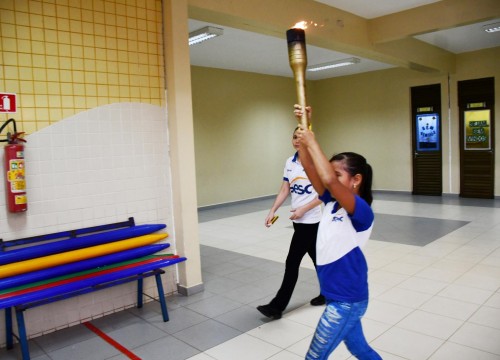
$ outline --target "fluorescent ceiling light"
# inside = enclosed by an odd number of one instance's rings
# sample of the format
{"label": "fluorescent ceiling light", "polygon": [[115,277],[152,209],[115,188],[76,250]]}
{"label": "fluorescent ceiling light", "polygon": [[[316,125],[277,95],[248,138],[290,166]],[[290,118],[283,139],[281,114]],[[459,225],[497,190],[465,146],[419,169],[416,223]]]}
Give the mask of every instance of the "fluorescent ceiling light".
{"label": "fluorescent ceiling light", "polygon": [[221,28],[214,27],[210,26],[206,26],[206,27],[200,29],[192,32],[189,35],[189,45],[192,45],[200,43],[209,39],[223,34],[223,29]]}
{"label": "fluorescent ceiling light", "polygon": [[498,23],[494,23],[486,25],[483,26],[484,31],[491,33],[500,31],[500,22],[496,22]]}
{"label": "fluorescent ceiling light", "polygon": [[350,58],[334,61],[329,62],[316,65],[312,65],[307,67],[307,71],[311,71],[312,72],[325,70],[333,68],[345,66],[352,65],[356,64],[360,62],[360,58],[351,57],[353,58]]}

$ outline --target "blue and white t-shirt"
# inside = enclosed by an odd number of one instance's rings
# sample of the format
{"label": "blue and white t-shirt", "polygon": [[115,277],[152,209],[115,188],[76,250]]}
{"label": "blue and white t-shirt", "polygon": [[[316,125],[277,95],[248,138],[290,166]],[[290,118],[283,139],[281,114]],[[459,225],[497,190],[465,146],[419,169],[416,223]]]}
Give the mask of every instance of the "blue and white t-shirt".
{"label": "blue and white t-shirt", "polygon": [[368,300],[368,269],[366,261],[361,249],[369,239],[373,226],[374,214],[370,206],[360,197],[356,195],[356,201],[354,214],[350,215],[331,196],[330,192],[326,191],[320,198],[325,204],[322,218],[319,225],[316,246],[316,256],[317,270],[322,294],[329,300],[352,302]]}
{"label": "blue and white t-shirt", "polygon": [[[318,194],[314,189],[306,174],[304,169],[298,159],[298,152],[295,155],[287,159],[284,171],[283,180],[288,182],[290,185],[291,203],[291,207],[295,209],[301,206],[305,205],[318,198]],[[292,221],[299,223],[303,223],[307,224],[318,223],[321,218],[321,206],[319,205],[304,214],[301,218]]]}

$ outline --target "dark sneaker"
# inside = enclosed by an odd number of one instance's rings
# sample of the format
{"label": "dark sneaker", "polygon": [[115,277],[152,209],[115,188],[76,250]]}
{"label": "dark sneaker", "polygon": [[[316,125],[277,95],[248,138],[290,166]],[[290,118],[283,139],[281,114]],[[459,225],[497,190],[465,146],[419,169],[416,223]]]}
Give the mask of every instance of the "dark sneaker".
{"label": "dark sneaker", "polygon": [[268,304],[269,305],[263,305],[257,306],[257,310],[265,316],[269,318],[276,319],[280,319],[282,315],[282,312],[272,307]]}
{"label": "dark sneaker", "polygon": [[326,303],[325,298],[324,296],[320,294],[320,295],[314,298],[310,301],[310,304],[314,306],[320,306],[325,304]]}

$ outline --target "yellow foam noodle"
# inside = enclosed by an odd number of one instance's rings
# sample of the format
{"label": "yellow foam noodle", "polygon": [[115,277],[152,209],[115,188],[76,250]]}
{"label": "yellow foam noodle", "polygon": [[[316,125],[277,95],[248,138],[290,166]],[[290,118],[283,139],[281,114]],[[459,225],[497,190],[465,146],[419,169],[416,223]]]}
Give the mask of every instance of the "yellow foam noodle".
{"label": "yellow foam noodle", "polygon": [[0,278],[3,278],[29,272],[83,260],[131,249],[154,243],[159,241],[167,237],[168,233],[160,234],[149,234],[128,239],[85,248],[42,257],[3,265],[0,266]]}

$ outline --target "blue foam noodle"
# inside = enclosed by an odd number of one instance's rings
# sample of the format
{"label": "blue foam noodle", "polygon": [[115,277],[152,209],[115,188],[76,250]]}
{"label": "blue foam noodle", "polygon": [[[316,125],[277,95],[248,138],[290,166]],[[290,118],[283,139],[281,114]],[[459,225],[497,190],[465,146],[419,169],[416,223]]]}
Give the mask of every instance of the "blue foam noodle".
{"label": "blue foam noodle", "polygon": [[144,224],[122,229],[113,230],[62,240],[52,242],[4,252],[0,254],[0,265],[26,260],[78,249],[94,246],[126,239],[150,234],[165,228],[166,224]]}
{"label": "blue foam noodle", "polygon": [[53,278],[69,274],[109,265],[149,255],[165,249],[169,247],[170,243],[163,243],[159,244],[147,245],[141,247],[127,250],[106,255],[48,268],[0,279],[0,290],[6,289]]}
{"label": "blue foam noodle", "polygon": [[185,256],[180,258],[163,259],[150,263],[140,265],[130,268],[121,270],[116,273],[111,273],[99,275],[94,277],[77,281],[73,283],[68,283],[49,288],[44,289],[30,293],[26,293],[21,295],[3,299],[0,299],[0,309],[41,301],[57,296],[62,296],[66,293],[69,298],[71,293],[98,285],[110,282],[154,270],[166,267],[186,260]]}

